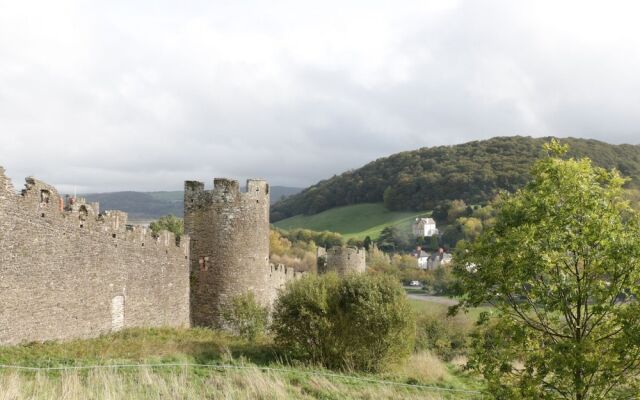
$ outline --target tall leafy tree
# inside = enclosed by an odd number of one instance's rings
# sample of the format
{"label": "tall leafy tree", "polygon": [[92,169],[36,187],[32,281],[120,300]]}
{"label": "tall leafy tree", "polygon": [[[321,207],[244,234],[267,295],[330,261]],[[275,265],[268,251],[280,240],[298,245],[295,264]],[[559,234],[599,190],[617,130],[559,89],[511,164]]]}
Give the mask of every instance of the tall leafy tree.
{"label": "tall leafy tree", "polygon": [[383,229],[380,234],[378,240],[377,244],[380,249],[386,252],[395,252],[398,248],[397,238],[399,234],[397,228],[392,226],[388,226]]}
{"label": "tall leafy tree", "polygon": [[475,242],[460,250],[455,271],[460,281],[463,296],[462,307],[491,303],[496,309],[497,318],[484,318],[485,328],[478,338],[469,364],[485,376],[492,394],[499,399],[565,399],[582,400],[636,398],[640,358],[640,254],[640,226],[638,216],[624,199],[622,187],[625,181],[617,172],[594,167],[589,159],[563,159],[567,148],[555,140],[545,146],[550,156],[535,163],[531,173],[532,179],[523,189],[502,198],[494,225],[483,232]]}
{"label": "tall leafy tree", "polygon": [[364,248],[368,251],[370,249],[372,242],[372,238],[371,240],[370,236],[366,236],[363,242],[363,244]]}

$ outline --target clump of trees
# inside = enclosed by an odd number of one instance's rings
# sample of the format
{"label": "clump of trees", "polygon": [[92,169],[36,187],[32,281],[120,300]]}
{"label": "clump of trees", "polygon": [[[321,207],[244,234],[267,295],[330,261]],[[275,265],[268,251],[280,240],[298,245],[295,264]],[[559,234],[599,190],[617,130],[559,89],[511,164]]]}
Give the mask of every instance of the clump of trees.
{"label": "clump of trees", "polygon": [[456,248],[460,242],[472,242],[487,228],[492,226],[495,217],[496,207],[500,200],[500,196],[496,196],[493,200],[484,206],[479,205],[469,206],[462,200],[456,200],[442,203],[435,208],[433,212],[433,216],[441,230],[440,245],[447,248]]}
{"label": "clump of trees", "polygon": [[489,303],[498,311],[498,317],[481,319],[484,333],[477,335],[469,366],[485,376],[491,393],[498,399],[597,399],[636,398],[638,393],[638,376],[640,372],[640,273],[640,218],[626,200],[623,188],[625,181],[618,172],[595,167],[589,159],[564,159],[567,148],[555,140],[546,146],[549,156],[537,162],[531,172],[532,180],[522,189],[502,199],[493,225],[482,233],[475,242],[467,244],[459,251],[455,270],[463,297],[462,308]]}
{"label": "clump of trees", "polygon": [[282,230],[279,231],[282,236],[285,237],[292,242],[312,242],[321,247],[329,248],[335,246],[342,246],[345,242],[341,234],[335,232],[325,231],[320,231],[320,232],[307,229],[294,229],[286,231]]}
{"label": "clump of trees", "polygon": [[386,275],[353,274],[342,279],[333,273],[320,276],[309,275],[288,284],[277,300],[274,308],[272,328],[278,342],[289,357],[321,364],[329,368],[376,372],[387,369],[404,361],[412,351],[415,332],[414,316],[404,291],[396,279]]}
{"label": "clump of trees", "polygon": [[337,233],[328,231],[318,232],[306,229],[297,229],[288,231],[276,229],[270,230],[270,258],[272,262],[294,268],[299,271],[314,271],[317,265],[317,246],[329,248],[335,246],[342,246],[344,241],[341,235]]}
{"label": "clump of trees", "polygon": [[184,220],[173,215],[167,215],[160,218],[156,221],[150,223],[149,227],[154,235],[158,235],[160,231],[165,230],[171,232],[175,235],[177,241],[179,241],[181,237],[184,233]]}
{"label": "clump of trees", "polygon": [[313,241],[297,240],[293,242],[283,235],[281,231],[271,229],[269,238],[270,240],[270,261],[276,264],[282,264],[300,271],[314,271],[317,264],[317,247]]}

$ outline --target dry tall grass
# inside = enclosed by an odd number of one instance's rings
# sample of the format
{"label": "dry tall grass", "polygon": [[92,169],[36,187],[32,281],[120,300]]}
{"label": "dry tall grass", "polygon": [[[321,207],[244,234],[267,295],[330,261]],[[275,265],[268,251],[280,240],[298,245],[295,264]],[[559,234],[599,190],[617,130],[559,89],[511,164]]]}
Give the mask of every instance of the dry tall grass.
{"label": "dry tall grass", "polygon": [[438,357],[427,351],[416,353],[414,353],[403,367],[402,374],[413,381],[419,382],[442,383],[452,380],[453,378],[445,363],[438,358]]}
{"label": "dry tall grass", "polygon": [[[285,360],[281,360],[268,339],[250,343],[221,332],[198,328],[194,329],[132,329],[97,338],[60,343],[52,342],[0,347],[0,364],[40,367],[59,367],[118,364],[165,364],[170,363],[225,364],[247,369],[229,370],[189,367],[176,367],[116,369],[112,367],[92,370],[77,370],[41,372],[16,371],[0,369],[0,400],[119,399],[386,399],[471,399],[475,397],[458,393],[448,397],[440,392],[345,379],[346,375],[339,377],[315,375],[316,366],[291,365]],[[419,353],[412,356],[404,368],[379,375],[367,375],[368,379],[381,379],[463,389],[476,387],[429,353]],[[288,369],[290,371],[264,371],[258,366]]]}
{"label": "dry tall grass", "polygon": [[474,397],[460,395],[448,396],[419,389],[389,386],[371,383],[352,382],[320,376],[309,376],[289,375],[278,372],[264,371],[254,368],[226,371],[194,370],[184,367],[173,369],[152,369],[148,367],[134,370],[101,369],[84,371],[73,370],[55,374],[43,372],[6,372],[0,374],[0,400],[51,400],[55,399],[74,400],[103,399],[107,400],[134,399],[265,399],[273,400],[284,399],[410,399],[425,399],[429,400],[452,399],[469,399]]}

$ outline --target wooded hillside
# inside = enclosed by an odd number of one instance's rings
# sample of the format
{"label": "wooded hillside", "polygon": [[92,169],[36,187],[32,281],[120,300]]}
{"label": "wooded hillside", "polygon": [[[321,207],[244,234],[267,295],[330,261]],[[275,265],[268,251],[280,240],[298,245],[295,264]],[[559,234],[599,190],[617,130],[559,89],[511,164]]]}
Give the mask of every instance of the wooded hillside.
{"label": "wooded hillside", "polygon": [[[451,146],[439,146],[398,153],[372,162],[358,169],[321,181],[298,194],[277,203],[272,207],[271,220],[276,221],[299,214],[314,214],[334,207],[360,203],[384,202],[389,210],[428,210],[445,200],[463,199],[467,204],[485,203],[501,189],[512,191],[522,186],[529,178],[529,168],[535,160],[544,154],[541,146],[551,138],[516,137],[500,137]],[[596,165],[608,168],[617,168],[623,175],[633,178],[628,186],[640,187],[640,145],[613,145],[594,140],[567,138],[560,141],[570,145],[569,156],[591,158]]]}

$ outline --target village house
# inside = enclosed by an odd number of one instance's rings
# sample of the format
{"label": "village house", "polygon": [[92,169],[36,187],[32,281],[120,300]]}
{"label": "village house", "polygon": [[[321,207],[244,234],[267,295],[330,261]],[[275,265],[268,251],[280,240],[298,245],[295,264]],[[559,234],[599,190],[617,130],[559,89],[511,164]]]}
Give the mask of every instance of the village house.
{"label": "village house", "polygon": [[444,251],[441,247],[437,252],[431,253],[426,252],[419,247],[410,254],[417,259],[417,264],[418,268],[425,270],[430,270],[445,266],[451,263],[452,259],[452,255]]}
{"label": "village house", "polygon": [[430,237],[438,235],[439,233],[438,229],[437,229],[435,220],[431,218],[416,218],[413,224],[413,233],[416,238],[426,237]]}
{"label": "village house", "polygon": [[430,257],[430,254],[424,251],[419,247],[414,251],[413,251],[411,255],[417,259],[417,262],[418,268],[423,269],[427,269],[429,257]]}

